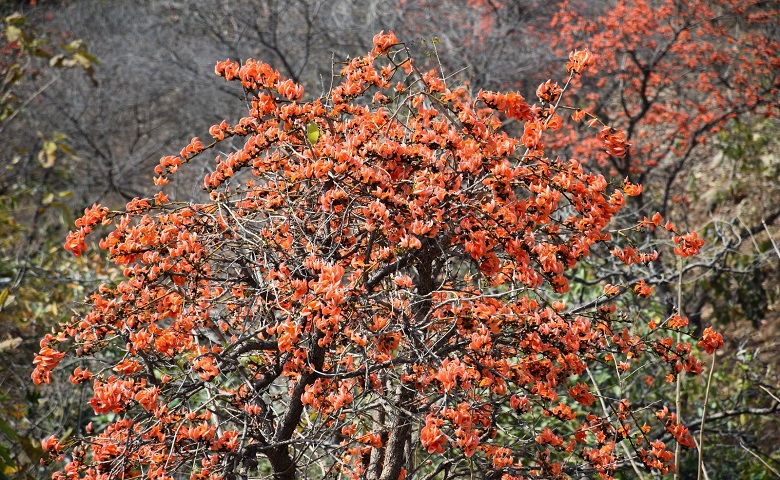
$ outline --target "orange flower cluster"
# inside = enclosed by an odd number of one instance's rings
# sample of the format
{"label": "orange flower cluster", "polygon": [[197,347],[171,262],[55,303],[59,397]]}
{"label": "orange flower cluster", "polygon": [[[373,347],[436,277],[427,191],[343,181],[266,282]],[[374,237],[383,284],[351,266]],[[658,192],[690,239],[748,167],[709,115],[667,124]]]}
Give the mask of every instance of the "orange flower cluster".
{"label": "orange flower cluster", "polygon": [[65,459],[62,453],[64,448],[57,436],[52,435],[41,441],[41,449],[45,452],[52,458],[59,460]]}
{"label": "orange flower cluster", "polygon": [[389,51],[390,48],[398,44],[398,40],[395,35],[391,30],[386,35],[383,30],[373,37],[373,43],[375,48],[374,53],[378,55],[385,54]]}
{"label": "orange flower cluster", "polygon": [[43,346],[32,362],[37,366],[32,375],[32,379],[35,384],[49,383],[51,378],[51,372],[60,362],[64,358],[65,353],[53,349],[47,346]]}
{"label": "orange flower cluster", "polygon": [[714,331],[711,327],[706,327],[702,335],[702,338],[698,344],[709,354],[713,353],[718,349],[722,348],[724,344],[722,336],[720,333]]}
{"label": "orange flower cluster", "polygon": [[567,72],[574,74],[581,74],[587,66],[593,65],[595,59],[593,54],[586,49],[580,51],[576,50],[570,53],[569,57],[569,61],[566,66]]}
{"label": "orange flower cluster", "polygon": [[64,248],[79,257],[86,250],[86,246],[84,239],[91,233],[93,228],[99,223],[106,224],[110,223],[108,216],[108,209],[99,205],[95,204],[90,208],[84,210],[84,216],[76,220],[76,226],[78,230],[69,232]]}
{"label": "orange flower cluster", "polygon": [[677,235],[673,236],[673,241],[678,245],[674,249],[674,253],[682,257],[686,257],[698,254],[701,248],[704,244],[704,240],[698,237],[696,232],[690,232],[681,236]]}
{"label": "orange flower cluster", "polygon": [[[617,131],[610,127],[603,127],[598,137],[604,142],[604,149],[611,155],[618,157],[623,157],[627,155],[629,146],[625,132]],[[638,194],[641,190],[635,193]]]}
{"label": "orange flower cluster", "polygon": [[429,453],[443,453],[447,442],[447,439],[440,428],[443,423],[443,421],[432,414],[429,414],[426,420],[425,426],[420,430],[420,441],[422,445],[427,451]]}

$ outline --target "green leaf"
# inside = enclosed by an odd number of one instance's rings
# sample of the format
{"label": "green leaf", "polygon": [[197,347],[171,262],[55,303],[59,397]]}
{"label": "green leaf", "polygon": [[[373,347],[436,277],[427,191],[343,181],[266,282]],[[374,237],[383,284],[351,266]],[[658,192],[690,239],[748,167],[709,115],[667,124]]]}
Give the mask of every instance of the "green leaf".
{"label": "green leaf", "polygon": [[92,66],[93,62],[86,54],[81,52],[78,52],[73,55],[73,59],[81,66],[86,69]]}
{"label": "green leaf", "polygon": [[10,455],[10,450],[6,447],[0,444],[0,480],[5,480],[9,478],[5,473],[14,473],[15,469],[15,463]]}
{"label": "green leaf", "polygon": [[42,149],[38,152],[38,159],[41,165],[45,168],[49,168],[53,167],[56,161],[56,152],[58,147],[56,142],[52,140],[44,140]]}
{"label": "green leaf", "polygon": [[37,446],[37,442],[33,443],[29,438],[20,436],[18,440],[22,447],[25,452],[32,461],[32,463],[36,464],[40,462],[40,460],[46,456],[46,452],[38,445]]}
{"label": "green leaf", "polygon": [[26,22],[26,17],[19,13],[16,12],[4,18],[4,22],[11,25],[24,25]]}
{"label": "green leaf", "polygon": [[[0,342],[0,352],[7,350],[14,350],[22,343],[22,339],[18,337],[14,337]],[[0,305],[2,305],[6,298],[9,290],[5,289],[0,293]]]}
{"label": "green leaf", "polygon": [[319,128],[317,124],[313,122],[308,122],[306,126],[307,132],[307,138],[308,142],[312,145],[316,144],[318,141],[320,136],[320,132]]}
{"label": "green leaf", "polygon": [[49,60],[49,65],[52,67],[57,67],[61,66],[65,58],[65,54],[59,54],[52,56]]}
{"label": "green leaf", "polygon": [[74,52],[78,51],[82,49],[84,45],[84,41],[81,39],[76,39],[66,44],[61,47],[65,50],[70,52]]}
{"label": "green leaf", "polygon": [[6,435],[10,440],[14,441],[18,438],[17,437],[16,433],[10,425],[2,419],[0,417],[0,431]]}
{"label": "green leaf", "polygon": [[8,26],[6,29],[4,34],[9,43],[14,42],[22,38],[22,31],[19,27],[13,26]]}

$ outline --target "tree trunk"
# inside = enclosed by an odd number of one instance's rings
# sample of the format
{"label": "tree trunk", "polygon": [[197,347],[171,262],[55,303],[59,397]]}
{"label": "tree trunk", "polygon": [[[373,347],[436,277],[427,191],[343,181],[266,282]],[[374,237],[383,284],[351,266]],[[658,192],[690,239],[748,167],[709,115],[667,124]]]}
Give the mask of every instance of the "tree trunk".
{"label": "tree trunk", "polygon": [[[410,439],[412,428],[411,419],[400,410],[396,412],[385,449],[385,454],[382,473],[378,480],[397,480],[401,470],[405,462],[404,454],[406,442]],[[414,397],[414,391],[400,384],[396,404],[401,408],[407,408]]]}

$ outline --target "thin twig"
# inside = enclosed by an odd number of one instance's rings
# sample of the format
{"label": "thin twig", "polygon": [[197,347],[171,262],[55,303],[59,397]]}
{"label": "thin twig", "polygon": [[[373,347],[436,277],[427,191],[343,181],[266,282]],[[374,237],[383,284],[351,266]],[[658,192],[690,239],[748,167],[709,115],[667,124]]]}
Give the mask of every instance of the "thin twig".
{"label": "thin twig", "polygon": [[[681,409],[681,379],[684,371],[680,371],[676,376],[675,397],[675,406],[678,423],[682,424]],[[682,317],[683,316],[682,301],[682,278],[683,272],[682,263],[682,259],[678,259],[679,271],[677,286],[677,314]],[[679,480],[680,451],[680,443],[676,442],[674,454],[674,480]],[[681,339],[681,334],[678,330],[677,337],[677,342],[680,343]]]}
{"label": "thin twig", "polygon": [[[600,403],[606,419],[609,419],[610,415],[607,407],[604,401],[604,397],[602,396],[598,385],[589,368],[587,366],[586,369],[587,373],[593,385],[594,390]],[[626,456],[637,476],[641,480],[645,480],[645,478],[635,461],[625,442],[619,442],[625,452]]]}
{"label": "thin twig", "polygon": [[698,451],[698,480],[702,480],[702,473],[707,480],[709,479],[703,467],[703,443],[704,429],[711,386],[716,358],[715,352],[713,355],[707,380],[704,403],[702,409],[702,415],[699,434]]}
{"label": "thin twig", "polygon": [[777,402],[780,403],[780,398],[779,398],[771,392],[765,387],[763,385],[759,385],[760,390],[761,389],[770,396]]}
{"label": "thin twig", "polygon": [[752,455],[756,458],[767,468],[774,473],[776,477],[780,478],[780,472],[771,466],[762,458],[757,454],[750,449],[740,440],[740,446],[746,451]]}
{"label": "thin twig", "polygon": [[770,232],[767,225],[764,220],[762,220],[762,224],[773,246],[775,251],[779,258],[780,258],[780,249],[779,249]]}
{"label": "thin twig", "polygon": [[36,98],[40,95],[58,80],[62,77],[58,74],[51,79],[47,82],[41,87],[27,98],[18,108],[13,111],[13,113],[3,120],[3,124],[0,127],[0,133],[2,133],[10,122],[14,118],[23,110]]}
{"label": "thin twig", "polygon": [[[760,248],[753,234],[750,229],[742,220],[740,216],[738,216],[737,219],[742,226],[744,230],[748,233],[753,244],[755,248],[759,255],[762,253]],[[736,232],[740,242],[742,241],[740,234]]]}

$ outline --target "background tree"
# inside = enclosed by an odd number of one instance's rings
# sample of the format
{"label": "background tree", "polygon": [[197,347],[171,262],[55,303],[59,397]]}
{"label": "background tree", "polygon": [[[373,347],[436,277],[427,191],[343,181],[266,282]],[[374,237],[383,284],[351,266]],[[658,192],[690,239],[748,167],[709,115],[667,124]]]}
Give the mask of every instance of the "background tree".
{"label": "background tree", "polygon": [[[528,78],[541,52],[534,44],[536,40],[526,32],[533,23],[554,13],[554,5],[539,1],[493,2],[470,1],[457,4],[435,1],[381,1],[373,0],[324,2],[311,0],[300,0],[292,2],[274,1],[257,6],[256,2],[245,1],[218,8],[206,2],[195,6],[196,18],[204,30],[231,58],[262,57],[279,64],[280,72],[312,91],[326,92],[332,71],[332,59],[338,61],[361,54],[369,49],[372,32],[391,29],[410,39],[409,48],[419,54],[418,61],[427,62],[430,67],[442,66],[448,72],[463,71],[463,77],[482,88],[506,88]],[[259,15],[245,16],[239,12],[259,9]],[[448,53],[438,58],[432,44]]]}
{"label": "background tree", "polygon": [[[729,379],[741,387],[718,389],[712,406],[718,411],[707,431],[710,443],[736,455],[712,457],[725,479],[751,471],[739,459],[766,462],[757,468],[771,476],[767,461],[773,462],[776,475],[778,452],[774,442],[762,441],[778,433],[777,377],[760,366],[777,361],[769,346],[778,323],[774,312],[778,290],[777,267],[780,256],[772,244],[780,211],[771,199],[778,193],[777,143],[768,140],[765,132],[778,130],[776,100],[780,86],[780,13],[772,2],[697,1],[599,2],[564,2],[552,23],[558,30],[559,55],[584,44],[604,53],[596,58],[597,74],[585,80],[578,102],[585,111],[624,131],[632,148],[624,158],[609,157],[595,140],[587,138],[588,128],[567,130],[561,137],[562,145],[573,146],[573,154],[596,159],[603,172],[643,184],[650,192],[629,205],[638,219],[658,212],[673,223],[697,230],[706,243],[703,254],[684,263],[664,251],[663,229],[650,229],[644,238],[635,238],[633,246],[659,245],[660,259],[643,269],[638,264],[628,276],[609,262],[591,270],[603,273],[583,279],[586,283],[605,279],[630,286],[640,277],[656,287],[653,300],[666,308],[655,313],[661,320],[679,313],[688,316],[699,332],[711,323],[729,324],[727,339],[737,360],[713,378]],[[692,404],[685,417],[691,430],[698,430],[702,412]],[[762,191],[762,195],[747,194],[746,187]],[[687,408],[684,394],[677,408]],[[749,324],[764,325],[756,331]],[[689,468],[697,469],[695,459]]]}
{"label": "background tree", "polygon": [[0,2],[0,135],[3,139],[0,175],[0,402],[0,478],[33,478],[41,474],[38,460],[45,455],[38,442],[43,435],[55,432],[60,435],[75,427],[79,413],[78,391],[61,384],[44,399],[29,383],[30,360],[38,350],[40,337],[55,323],[68,318],[67,306],[83,296],[85,285],[90,291],[87,280],[95,275],[84,268],[86,263],[62,253],[60,240],[74,218],[70,213],[72,167],[75,157],[65,135],[53,128],[43,125],[37,107],[44,93],[55,86],[68,70],[94,81],[94,58],[86,49],[83,41],[66,32],[54,28],[26,2]]}
{"label": "background tree", "polygon": [[[708,263],[690,269],[705,267],[709,274],[718,275],[719,266],[730,267],[728,259],[749,236],[764,232],[762,221],[771,225],[780,214],[775,204],[765,203],[742,213],[743,223],[739,226],[729,197],[714,198],[711,187],[724,183],[716,163],[724,160],[718,153],[725,147],[716,135],[736,120],[759,125],[763,116],[768,128],[777,112],[776,97],[780,88],[780,61],[778,37],[778,13],[774,6],[709,0],[678,2],[619,2],[615,5],[590,3],[587,8],[565,2],[551,24],[561,26],[561,52],[584,43],[611,53],[598,57],[599,75],[588,81],[581,103],[588,112],[625,130],[627,139],[634,146],[624,158],[614,159],[602,152],[598,163],[613,175],[655,187],[655,195],[640,197],[636,214],[650,216],[656,211],[678,223],[700,228],[710,225],[713,246]],[[700,325],[702,309],[712,300],[703,292],[685,299],[692,318]],[[674,298],[667,286],[678,269],[672,264],[655,273],[665,301]],[[563,141],[589,155],[600,150],[600,145],[592,140],[576,142],[576,130],[571,129]],[[732,223],[737,235],[730,239],[726,223]],[[702,165],[697,159],[712,158],[712,165]],[[709,203],[698,208],[693,205],[697,200]],[[675,303],[670,301],[667,314],[673,313]],[[626,22],[627,18],[644,20]]]}

